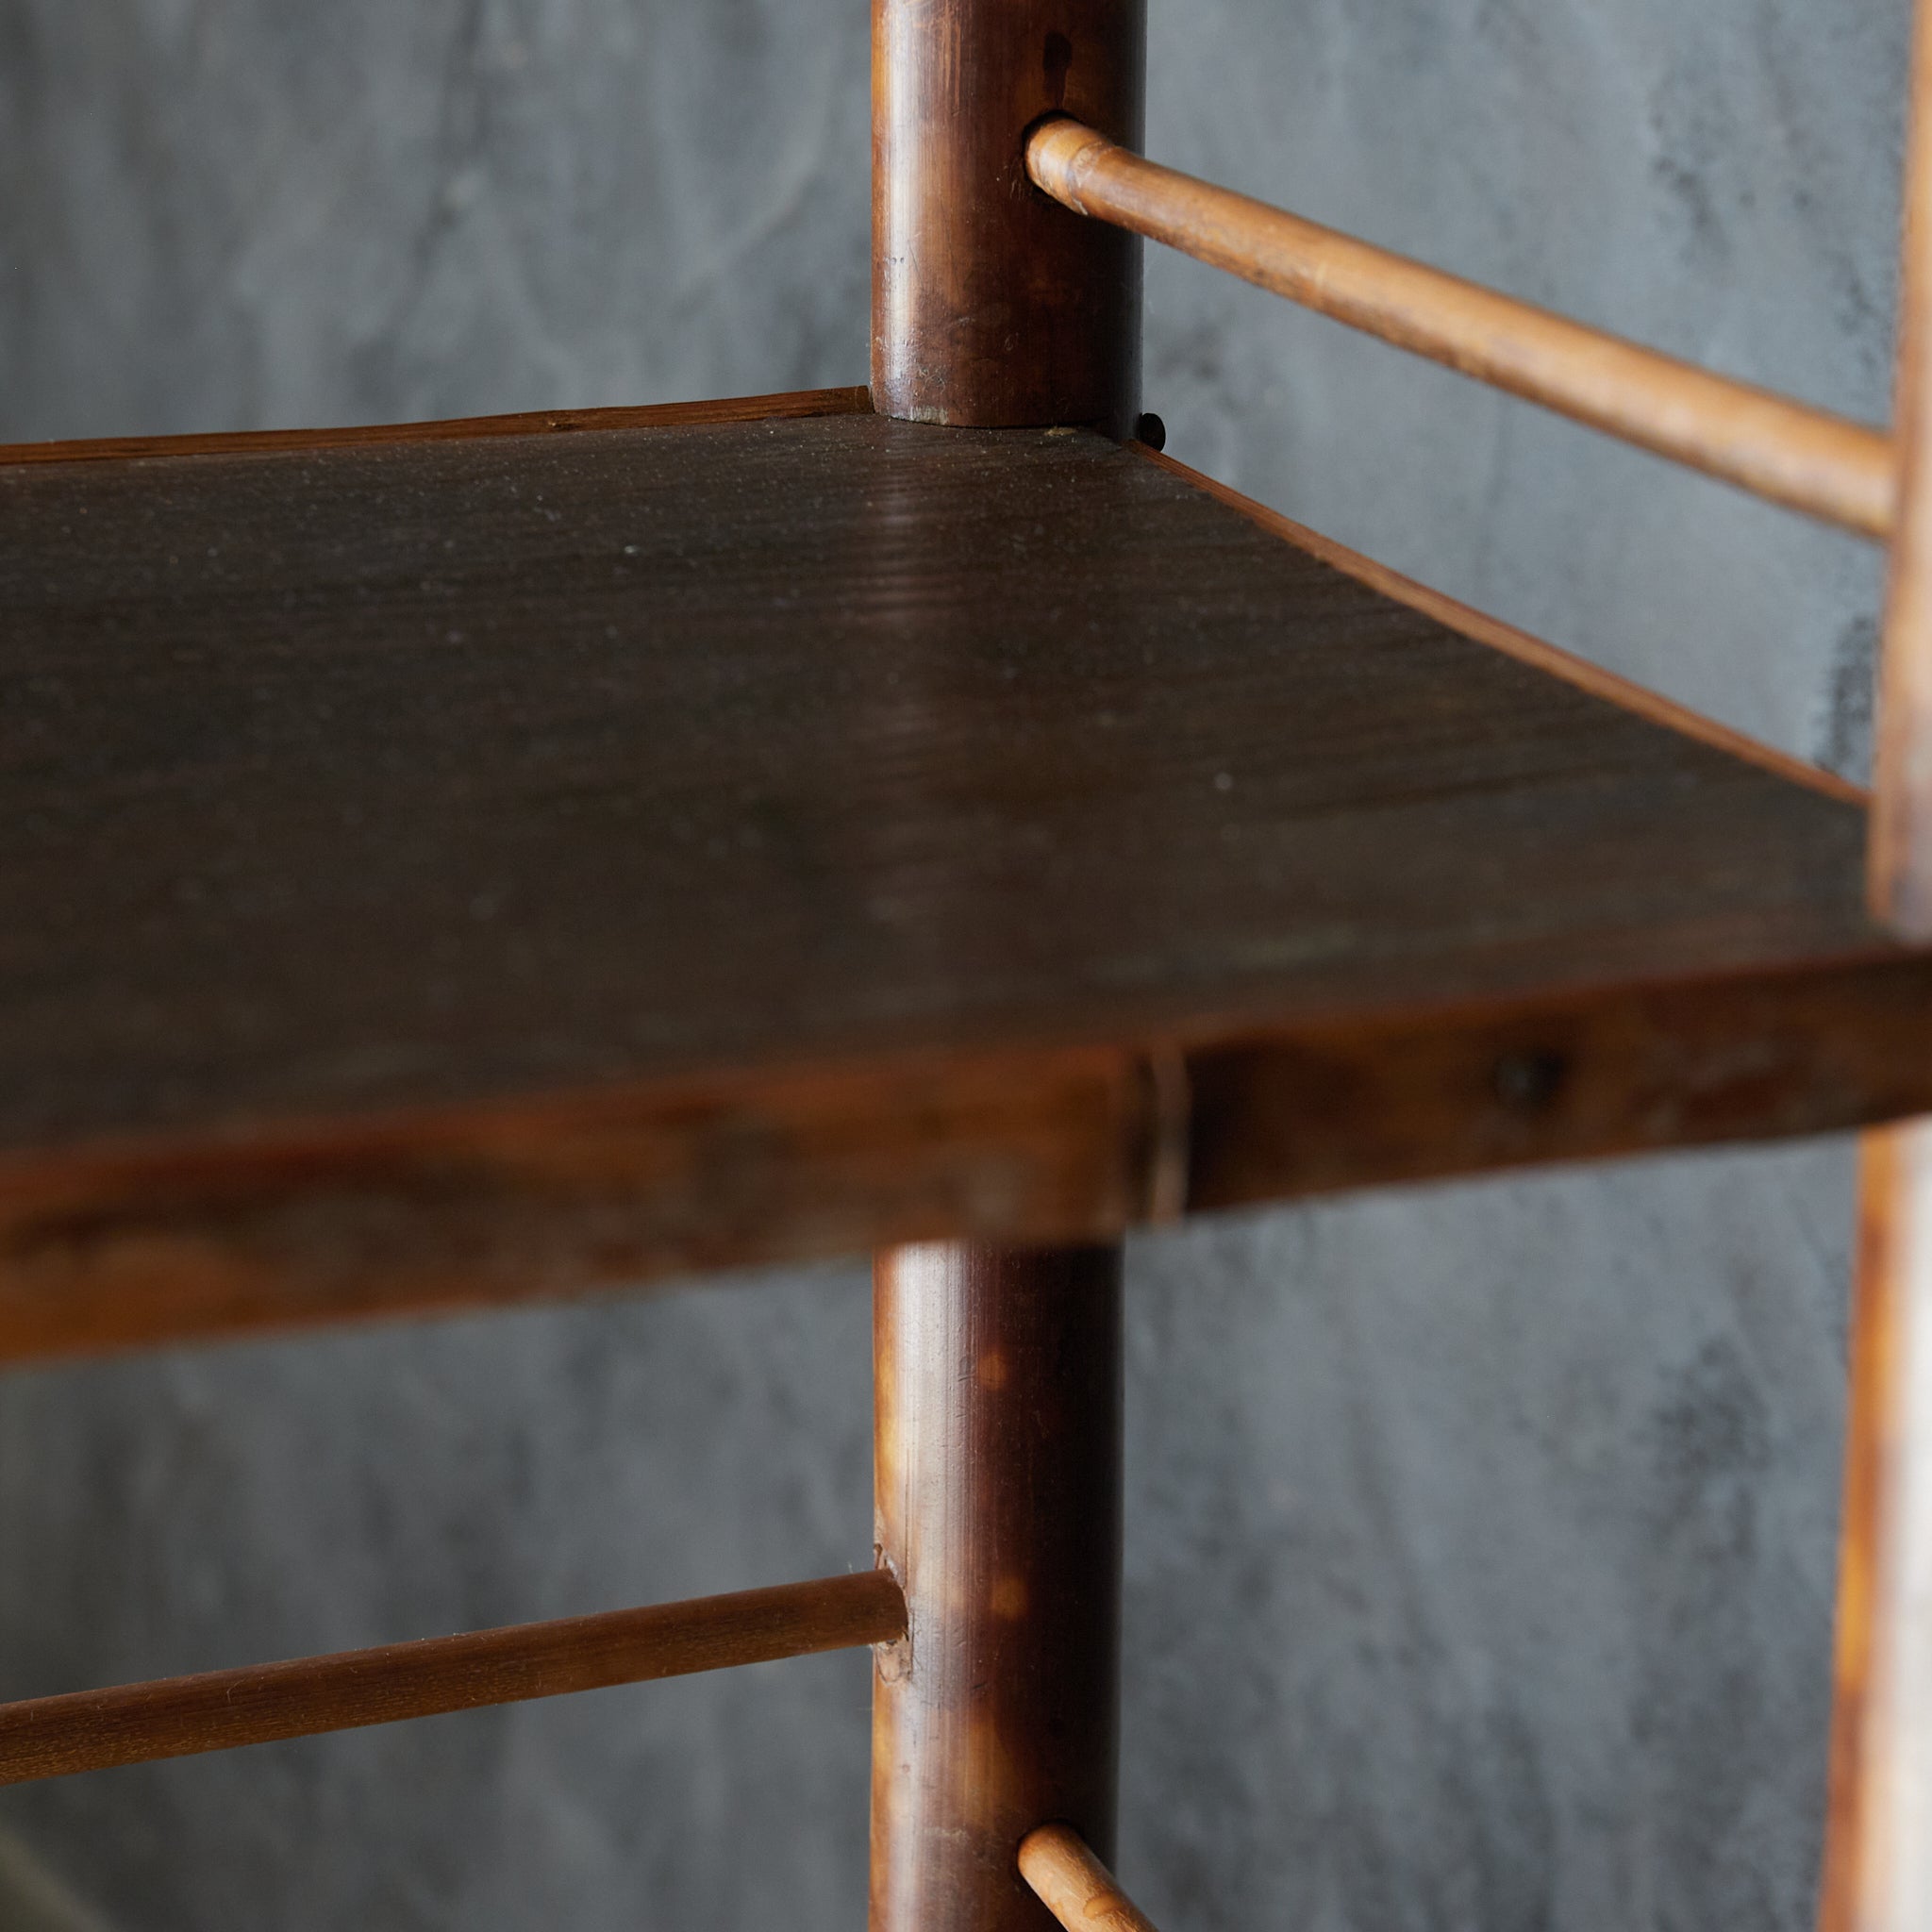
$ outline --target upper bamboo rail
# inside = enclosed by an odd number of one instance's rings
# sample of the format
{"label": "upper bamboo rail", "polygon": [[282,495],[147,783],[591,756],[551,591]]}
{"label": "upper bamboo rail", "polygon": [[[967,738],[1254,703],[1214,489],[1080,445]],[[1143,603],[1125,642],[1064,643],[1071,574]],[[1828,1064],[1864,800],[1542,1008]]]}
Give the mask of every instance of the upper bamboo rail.
{"label": "upper bamboo rail", "polygon": [[1892,532],[1898,486],[1893,442],[1888,434],[1638,345],[1147,160],[1063,117],[1038,125],[1026,144],[1027,172],[1041,191],[1075,211],[1148,237],[1319,312],[1617,437],[1787,506],[1881,541]]}
{"label": "upper bamboo rail", "polygon": [[1035,1828],[1022,1842],[1018,1857],[1021,1873],[1029,1886],[1062,1926],[1075,1932],[1157,1932],[1153,1925],[1125,1896],[1108,1871],[1074,1830],[1064,1824],[1055,1824]]}
{"label": "upper bamboo rail", "polygon": [[904,1596],[890,1574],[875,1570],[822,1580],[20,1702],[0,1707],[0,1785],[805,1655],[897,1641],[907,1631]]}

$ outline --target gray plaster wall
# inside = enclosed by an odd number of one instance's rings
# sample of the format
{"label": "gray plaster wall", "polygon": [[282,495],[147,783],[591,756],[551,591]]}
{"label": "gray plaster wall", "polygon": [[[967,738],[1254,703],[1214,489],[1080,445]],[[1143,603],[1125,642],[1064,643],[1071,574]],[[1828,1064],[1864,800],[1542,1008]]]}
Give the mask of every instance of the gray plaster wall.
{"label": "gray plaster wall", "polygon": [[[1816,1890],[1841,1391],[1851,1150],[1834,1143],[1607,1167],[1224,1219],[1131,1243],[1124,1875],[1170,1932],[1263,1924],[1314,1932],[1796,1931]],[[864,379],[866,7],[840,0],[0,0],[0,436],[18,438],[328,422],[663,399]],[[868,1303],[858,1262],[669,1295],[0,1374],[0,1695],[17,1695],[782,1579],[868,1560]],[[1150,149],[1165,158],[1733,372],[1875,420],[1886,412],[1907,0],[1153,0]],[[0,1792],[0,1927],[234,1928],[853,1927],[863,1914],[867,1665],[845,1656]],[[1174,259],[1149,262],[1148,392],[1176,452],[1337,537],[1790,748],[1855,772],[1866,757],[1877,560],[1858,546],[1597,441]]]}

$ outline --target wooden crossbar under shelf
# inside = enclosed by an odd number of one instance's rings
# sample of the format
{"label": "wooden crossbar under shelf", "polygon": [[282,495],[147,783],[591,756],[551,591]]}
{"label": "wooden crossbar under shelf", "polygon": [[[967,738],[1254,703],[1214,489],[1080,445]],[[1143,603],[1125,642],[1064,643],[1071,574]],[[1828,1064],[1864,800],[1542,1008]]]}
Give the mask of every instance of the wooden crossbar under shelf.
{"label": "wooden crossbar under shelf", "polygon": [[891,1575],[876,1570],[761,1590],[0,1705],[0,1786],[49,1777],[895,1641],[906,1633],[905,1598]]}

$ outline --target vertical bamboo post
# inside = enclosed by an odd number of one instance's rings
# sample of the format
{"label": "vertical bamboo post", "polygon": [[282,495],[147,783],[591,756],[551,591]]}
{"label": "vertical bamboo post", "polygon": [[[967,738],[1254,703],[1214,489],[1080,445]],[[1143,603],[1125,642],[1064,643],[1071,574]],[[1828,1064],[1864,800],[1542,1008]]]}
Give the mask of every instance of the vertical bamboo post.
{"label": "vertical bamboo post", "polygon": [[[1042,1932],[1052,1922],[1017,1870],[1020,1840],[1043,1821],[1069,1822],[1102,1857],[1111,1854],[1117,1774],[1121,1374],[1119,1247],[1029,1251],[935,1244],[882,1255],[875,1273],[875,1471],[878,1554],[908,1591],[908,1638],[876,1656],[873,1752],[871,1932]],[[878,413],[953,426],[1091,425],[1124,437],[1139,407],[1141,242],[1053,204],[1027,179],[1024,141],[1040,118],[1062,110],[1130,146],[1141,141],[1146,0],[873,0],[874,242],[872,395]]]}
{"label": "vertical bamboo post", "polygon": [[878,413],[938,424],[996,425],[1093,424],[1124,437],[1132,422],[1139,392],[1141,241],[1060,208],[1032,187],[1025,170],[1024,135],[1040,117],[1062,109],[1124,144],[1139,147],[1142,132],[1144,0],[874,0],[874,250],[872,395]]}
{"label": "vertical bamboo post", "polygon": [[1869,859],[1869,891],[1874,913],[1910,938],[1932,939],[1932,0],[1920,0],[1915,9],[1902,239],[1900,311],[1893,433],[1900,473],[1879,681],[1874,805]]}
{"label": "vertical bamboo post", "polygon": [[1020,1842],[1042,1821],[1066,1822],[1104,1858],[1112,1857],[1117,1777],[1121,1489],[1122,1316],[1118,1247],[1015,1252],[939,1243],[883,1255],[876,1265],[874,1324],[876,1543],[908,1597],[908,1639],[874,1654],[870,1932],[1040,1932],[1053,1923],[1019,1872]]}
{"label": "vertical bamboo post", "polygon": [[1858,1274],[1852,1339],[1852,1371],[1838,1613],[1828,1836],[1821,1919],[1822,1932],[1922,1932],[1932,1924],[1932,1120],[1866,1135],[1862,1145]]}

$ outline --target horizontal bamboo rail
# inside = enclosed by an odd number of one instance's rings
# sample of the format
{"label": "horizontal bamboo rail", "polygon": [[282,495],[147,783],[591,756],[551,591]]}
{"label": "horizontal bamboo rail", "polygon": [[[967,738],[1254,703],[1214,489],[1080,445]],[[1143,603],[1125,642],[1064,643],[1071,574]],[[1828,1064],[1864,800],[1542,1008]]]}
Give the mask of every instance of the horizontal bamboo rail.
{"label": "horizontal bamboo rail", "polygon": [[898,1640],[907,1630],[904,1595],[887,1572],[869,1572],[718,1596],[0,1705],[0,1785],[165,1758]]}
{"label": "horizontal bamboo rail", "polygon": [[1055,119],[1037,126],[1025,148],[1028,171],[1037,187],[1073,210],[1145,236],[1341,322],[1690,467],[1871,538],[1887,540],[1896,518],[1897,463],[1890,435],[1640,346],[1142,158],[1072,120]]}
{"label": "horizontal bamboo rail", "polygon": [[1024,1878],[1061,1925],[1074,1932],[1155,1932],[1153,1925],[1124,1894],[1109,1872],[1071,1827],[1056,1824],[1037,1827],[1021,1842],[1019,1866]]}

